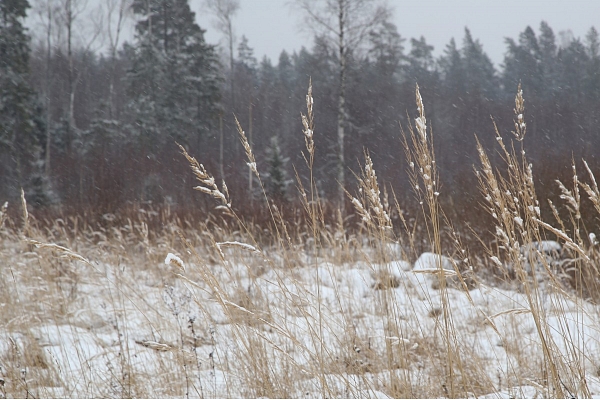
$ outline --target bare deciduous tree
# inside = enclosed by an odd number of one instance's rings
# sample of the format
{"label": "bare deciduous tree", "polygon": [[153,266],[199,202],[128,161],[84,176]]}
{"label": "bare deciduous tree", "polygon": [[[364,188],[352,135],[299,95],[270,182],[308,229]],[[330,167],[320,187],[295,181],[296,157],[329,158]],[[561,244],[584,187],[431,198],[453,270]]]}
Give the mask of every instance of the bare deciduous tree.
{"label": "bare deciduous tree", "polygon": [[[230,69],[233,77],[234,61],[234,55],[233,50],[235,38],[234,36],[232,20],[240,7],[239,0],[205,0],[206,7],[213,13],[216,18],[214,22],[214,26],[225,35],[228,43]],[[233,84],[233,79],[231,79],[231,83]],[[232,96],[233,94],[233,87],[232,89]]]}
{"label": "bare deciduous tree", "polygon": [[50,66],[52,55],[52,49],[56,42],[60,42],[60,29],[55,29],[56,17],[59,8],[57,0],[38,0],[34,5],[34,9],[37,15],[45,37],[45,50],[46,54],[45,65],[44,90],[46,118],[46,127],[45,166],[44,164],[46,177],[50,177],[51,171],[51,127],[49,122],[51,118],[50,115],[51,103],[50,86],[52,79],[52,71]]}
{"label": "bare deciduous tree", "polygon": [[[49,178],[51,174],[52,146],[52,131],[51,116],[52,102],[56,97],[52,92],[53,71],[52,64],[53,53],[59,48],[67,52],[68,72],[68,88],[66,109],[68,127],[69,131],[67,140],[69,145],[76,127],[75,118],[75,94],[78,84],[87,67],[84,62],[82,67],[77,65],[73,54],[75,49],[81,49],[84,58],[90,53],[94,53],[103,46],[98,39],[105,35],[109,40],[109,50],[113,65],[110,78],[109,112],[112,112],[112,104],[116,57],[126,12],[129,7],[130,0],[106,0],[87,13],[87,0],[37,0],[33,3],[35,13],[37,17],[37,31],[39,35],[41,45],[45,52],[44,71],[44,86],[43,91],[45,100],[46,122],[45,165],[45,175]],[[117,6],[119,11],[116,17]]]}
{"label": "bare deciduous tree", "polygon": [[[73,46],[80,46],[84,55],[96,50],[92,48],[101,34],[103,25],[101,12],[90,12],[83,21],[82,18],[88,7],[87,0],[60,0],[58,15],[59,20],[66,32],[66,41],[68,69],[68,90],[69,94],[68,103],[68,131],[76,129],[74,106],[75,102],[75,90],[83,72],[84,71],[75,69],[73,54]],[[74,42],[78,39],[78,43]]]}
{"label": "bare deciduous tree", "polygon": [[114,118],[114,106],[113,102],[114,98],[114,90],[116,74],[115,71],[117,63],[117,51],[119,47],[121,35],[123,28],[130,11],[132,0],[106,0],[104,10],[107,20],[106,32],[109,40],[109,48],[111,63],[111,73],[109,87],[109,100],[108,98],[109,114],[110,118]]}
{"label": "bare deciduous tree", "polygon": [[343,207],[345,196],[344,192],[345,176],[345,160],[344,155],[345,127],[347,118],[345,84],[348,52],[357,50],[367,36],[368,32],[384,21],[390,15],[391,11],[384,0],[299,0],[293,5],[303,11],[305,19],[303,27],[317,35],[326,38],[330,44],[338,49],[338,81],[339,85],[337,123],[338,159],[338,166],[339,196],[340,206]]}

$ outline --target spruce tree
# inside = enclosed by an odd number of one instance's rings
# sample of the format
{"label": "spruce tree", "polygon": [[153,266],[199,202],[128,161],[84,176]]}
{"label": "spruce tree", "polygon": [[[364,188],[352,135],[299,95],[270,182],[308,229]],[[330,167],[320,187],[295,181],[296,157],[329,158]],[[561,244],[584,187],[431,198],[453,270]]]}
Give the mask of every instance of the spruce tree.
{"label": "spruce tree", "polygon": [[172,144],[176,140],[184,144],[197,145],[200,136],[206,132],[215,116],[219,81],[217,57],[213,46],[206,44],[203,30],[195,23],[195,14],[191,10],[187,0],[133,0],[132,9],[140,18],[136,26],[136,36],[134,46],[129,49],[132,65],[127,76],[128,89],[131,100],[129,106],[134,118],[137,133],[141,138],[146,150],[155,154],[160,151],[163,146]]}
{"label": "spruce tree", "polygon": [[586,91],[589,101],[596,102],[600,100],[600,38],[597,30],[593,26],[586,35],[586,49],[589,60],[588,66],[586,70]]}
{"label": "spruce tree", "polygon": [[273,136],[271,139],[269,148],[267,150],[267,155],[268,171],[265,175],[267,193],[271,196],[272,199],[278,203],[286,202],[287,198],[287,187],[290,182],[285,167],[288,161],[288,158],[284,157],[280,148],[277,136]]}
{"label": "spruce tree", "polygon": [[1,0],[0,5],[0,192],[3,197],[18,198],[20,187],[25,188],[31,204],[46,205],[50,200],[46,177],[42,175],[43,167],[43,126],[42,113],[33,90],[28,81],[29,73],[29,57],[30,51],[29,38],[23,25],[27,10],[30,6],[27,0]]}

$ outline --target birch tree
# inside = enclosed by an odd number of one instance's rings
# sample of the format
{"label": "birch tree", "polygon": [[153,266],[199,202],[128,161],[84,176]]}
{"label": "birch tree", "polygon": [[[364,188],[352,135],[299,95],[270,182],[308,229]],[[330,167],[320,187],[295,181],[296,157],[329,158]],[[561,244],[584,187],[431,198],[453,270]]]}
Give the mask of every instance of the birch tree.
{"label": "birch tree", "polygon": [[230,81],[231,85],[232,105],[233,107],[234,86],[233,88],[234,81],[233,77],[234,73],[234,42],[235,40],[233,28],[233,19],[240,7],[239,0],[205,0],[205,5],[215,16],[214,26],[225,36],[228,44],[229,62],[231,78]]}
{"label": "birch tree", "polygon": [[97,51],[102,46],[97,40],[103,31],[102,12],[97,8],[89,11],[88,0],[59,0],[57,15],[58,29],[64,29],[65,33],[64,37],[68,64],[67,74],[68,95],[66,145],[67,154],[71,157],[72,143],[76,138],[77,130],[75,114],[75,99],[77,87],[85,70],[85,63],[76,66],[74,51],[79,51],[83,58]]}
{"label": "birch tree", "polygon": [[391,12],[386,2],[382,0],[299,0],[296,4],[303,12],[305,18],[303,27],[317,35],[326,39],[330,45],[337,49],[338,57],[338,84],[339,88],[338,97],[337,124],[337,177],[339,184],[338,198],[342,209],[344,204],[345,196],[344,190],[345,182],[345,158],[344,154],[345,132],[348,117],[346,103],[346,73],[348,56],[349,52],[357,51],[368,36],[369,32],[385,21],[389,16]]}
{"label": "birch tree", "polygon": [[117,52],[119,48],[122,32],[126,21],[130,14],[131,5],[133,0],[106,0],[103,10],[106,16],[106,31],[109,41],[109,48],[111,64],[111,69],[109,87],[109,97],[108,102],[110,119],[115,118],[114,113],[114,97],[116,74],[117,56]]}

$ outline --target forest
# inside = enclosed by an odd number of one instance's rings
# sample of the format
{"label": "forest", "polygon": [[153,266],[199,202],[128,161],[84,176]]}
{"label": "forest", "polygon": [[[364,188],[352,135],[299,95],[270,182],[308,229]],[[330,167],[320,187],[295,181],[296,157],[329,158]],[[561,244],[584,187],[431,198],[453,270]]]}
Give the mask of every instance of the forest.
{"label": "forest", "polygon": [[[187,0],[110,0],[95,13],[105,18],[92,19],[82,0],[40,0],[31,4],[26,0],[3,1],[0,38],[0,198],[14,203],[23,188],[31,206],[65,213],[114,213],[136,204],[168,205],[181,212],[211,209],[215,203],[192,191],[191,175],[177,144],[181,144],[220,180],[224,179],[234,198],[250,199],[233,206],[244,214],[254,209],[254,199],[262,195],[246,164],[235,121],[246,131],[269,195],[284,208],[294,207],[296,172],[303,178],[303,139],[301,117],[308,85],[312,79],[315,113],[315,172],[320,197],[334,205],[348,202],[341,188],[354,192],[356,184],[352,176],[364,151],[370,151],[384,188],[394,187],[397,198],[409,199],[405,159],[402,154],[402,132],[414,107],[414,87],[418,82],[435,136],[443,204],[455,216],[475,207],[473,165],[477,160],[475,135],[487,150],[495,144],[494,125],[511,126],[516,88],[521,83],[527,101],[525,145],[539,181],[540,196],[552,198],[560,193],[553,180],[571,175],[571,164],[585,159],[594,171],[600,167],[595,151],[600,147],[600,38],[593,26],[583,39],[564,31],[557,34],[542,20],[537,31],[527,25],[517,38],[506,38],[505,58],[497,70],[480,43],[465,26],[464,38],[450,38],[441,56],[436,58],[425,37],[405,39],[401,29],[389,21],[389,10],[371,10],[372,18],[342,46],[325,31],[314,30],[313,43],[292,54],[282,50],[278,60],[257,59],[245,35],[234,42],[232,20],[240,5],[236,2],[203,2],[204,11],[215,15],[228,45],[221,47],[204,41],[205,30],[217,27],[199,27]],[[123,42],[125,21],[135,26],[133,39]],[[25,29],[24,20],[35,20],[35,29]],[[213,6],[229,3],[229,10]],[[298,14],[312,16],[301,7]]]}

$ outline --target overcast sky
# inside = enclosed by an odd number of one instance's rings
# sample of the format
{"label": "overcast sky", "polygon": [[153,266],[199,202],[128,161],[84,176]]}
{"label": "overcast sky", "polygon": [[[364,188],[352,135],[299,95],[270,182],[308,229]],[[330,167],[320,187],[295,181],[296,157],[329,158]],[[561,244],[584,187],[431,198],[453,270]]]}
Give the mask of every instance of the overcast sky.
{"label": "overcast sky", "polygon": [[[541,20],[548,22],[559,41],[559,32],[571,30],[574,36],[584,38],[589,28],[593,26],[600,30],[600,0],[417,0],[388,0],[394,10],[392,20],[397,26],[401,36],[408,39],[423,35],[429,44],[433,45],[436,56],[440,55],[452,36],[457,40],[457,44],[461,45],[465,26],[469,28],[474,38],[479,39],[488,55],[497,66],[502,63],[505,50],[504,37],[516,38],[530,24],[537,34]],[[241,7],[234,21],[235,32],[238,39],[245,34],[259,61],[266,54],[276,65],[280,53],[283,49],[292,52],[303,47],[312,48],[312,38],[298,29],[302,17],[289,6],[290,0],[240,0]],[[191,7],[196,13],[198,22],[202,28],[207,30],[206,38],[209,43],[217,43],[223,38],[212,25],[212,18],[203,7],[203,0],[190,0]],[[409,43],[405,43],[405,47],[410,48]]]}
{"label": "overcast sky", "polygon": [[[395,23],[401,36],[406,39],[424,36],[429,44],[433,45],[435,57],[441,55],[452,36],[461,47],[465,27],[469,28],[474,38],[480,40],[485,51],[497,66],[502,63],[505,50],[504,37],[516,38],[529,24],[538,34],[540,22],[544,20],[552,27],[560,45],[560,32],[570,30],[574,36],[583,39],[592,25],[600,30],[600,0],[387,0],[393,9],[391,20]],[[299,29],[303,16],[289,4],[295,0],[240,0],[241,7],[234,20],[235,33],[238,40],[244,35],[249,39],[249,44],[255,51],[256,58],[260,61],[265,54],[276,65],[282,49],[291,52],[299,50],[303,47],[312,48],[313,40],[310,34]],[[224,43],[222,35],[213,25],[214,17],[205,9],[204,0],[190,0],[191,7],[196,14],[197,22],[206,32],[207,41],[213,44]],[[27,23],[30,28],[39,29],[39,17],[33,8]],[[106,0],[83,0],[88,6],[88,11],[92,13]],[[133,24],[129,24],[124,40],[131,40],[133,36]],[[408,40],[404,43],[406,51],[411,48]],[[108,46],[106,40],[97,47]]]}

